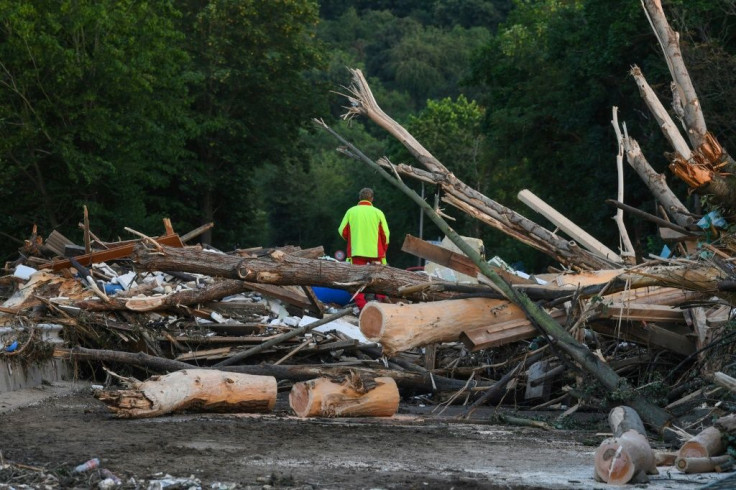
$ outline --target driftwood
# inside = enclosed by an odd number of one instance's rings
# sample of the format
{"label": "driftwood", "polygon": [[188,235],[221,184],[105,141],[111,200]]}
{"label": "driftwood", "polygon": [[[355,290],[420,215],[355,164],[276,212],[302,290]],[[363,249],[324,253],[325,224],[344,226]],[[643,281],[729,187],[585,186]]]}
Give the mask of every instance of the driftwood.
{"label": "driftwood", "polygon": [[614,437],[604,440],[596,451],[594,458],[595,478],[610,484],[621,485],[631,482],[641,483],[648,481],[647,475],[658,474],[654,454],[647,439],[643,423],[636,411],[626,406],[620,406],[611,410],[608,418]]}
{"label": "driftwood", "polygon": [[187,369],[161,376],[155,376],[144,382],[132,382],[132,389],[125,390],[99,391],[94,395],[102,401],[120,418],[137,418],[154,417],[174,412],[189,411],[220,412],[267,412],[272,410],[276,402],[277,386],[275,377],[223,372],[203,369]]}
{"label": "driftwood", "polygon": [[324,377],[294,384],[290,392],[289,398],[290,406],[299,417],[347,417],[351,416],[380,417],[390,417],[396,413],[400,399],[398,388],[393,378],[387,377],[381,377],[373,379],[365,379],[359,376],[351,375],[340,381]]}

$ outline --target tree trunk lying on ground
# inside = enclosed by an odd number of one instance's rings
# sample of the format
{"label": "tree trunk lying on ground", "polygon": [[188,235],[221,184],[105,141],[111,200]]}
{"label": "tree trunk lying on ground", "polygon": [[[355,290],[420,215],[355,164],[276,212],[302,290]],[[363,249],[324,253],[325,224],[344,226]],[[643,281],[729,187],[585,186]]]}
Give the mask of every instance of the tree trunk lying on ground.
{"label": "tree trunk lying on ground", "polygon": [[596,479],[610,484],[621,485],[631,482],[642,483],[648,481],[648,474],[658,474],[655,462],[655,455],[647,439],[643,423],[636,411],[629,407],[621,406],[613,409],[609,414],[609,421],[614,437],[604,440],[596,451],[594,467]]}
{"label": "tree trunk lying on ground", "polygon": [[216,412],[224,413],[235,412],[253,413],[271,411],[275,405],[277,393],[277,383],[274,377],[235,373],[226,373],[221,371],[202,369],[185,369],[161,376],[155,376],[144,382],[133,383],[132,389],[96,392],[95,396],[102,401],[120,418],[141,418],[158,416],[174,412],[189,411]]}
{"label": "tree trunk lying on ground", "polygon": [[685,473],[699,473],[718,472],[722,468],[732,468],[733,458],[729,455],[720,455],[722,456],[708,457],[678,457],[675,461],[675,465],[677,469]]}
{"label": "tree trunk lying on ground", "polygon": [[299,417],[344,417],[351,416],[382,417],[389,417],[395,414],[398,408],[400,399],[398,388],[395,381],[389,377],[367,378],[353,374],[342,380],[335,380],[324,377],[294,384],[289,396],[290,406]]}
{"label": "tree trunk lying on ground", "polygon": [[722,434],[718,428],[712,426],[704,429],[693,437],[683,444],[678,452],[678,458],[706,458],[722,454],[726,449],[722,440]]}

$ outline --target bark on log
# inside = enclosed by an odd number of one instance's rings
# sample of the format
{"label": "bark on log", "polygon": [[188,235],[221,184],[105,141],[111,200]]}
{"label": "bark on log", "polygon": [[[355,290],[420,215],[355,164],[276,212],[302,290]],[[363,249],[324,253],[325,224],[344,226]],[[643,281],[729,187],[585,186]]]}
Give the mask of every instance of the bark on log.
{"label": "bark on log", "polygon": [[614,437],[619,437],[624,433],[630,430],[634,430],[645,436],[646,436],[646,431],[643,423],[637,412],[629,406],[617,406],[609,412],[608,421],[614,435]]}
{"label": "bark on log", "polygon": [[397,411],[400,399],[398,388],[392,377],[381,377],[373,379],[364,379],[357,376],[350,376],[340,382],[324,377],[294,384],[289,395],[290,406],[299,417],[347,417],[351,416],[380,417],[389,417],[394,415]]}
{"label": "bark on log", "polygon": [[712,426],[704,429],[682,445],[678,453],[678,458],[705,458],[720,455],[727,449],[722,440],[722,433],[716,427]]}
{"label": "bark on log", "polygon": [[[400,289],[425,283],[426,276],[388,266],[376,265],[354,266],[348,263],[303,258],[277,251],[264,258],[243,258],[205,252],[192,247],[182,249],[163,247],[163,252],[153,251],[144,246],[137,246],[133,254],[134,262],[139,269],[150,271],[174,271],[198,273],[248,282],[281,285],[314,286],[337,287],[353,292],[365,286],[364,291],[396,297],[401,297]],[[427,301],[445,299],[456,297],[459,293],[430,291],[425,294],[421,292],[405,294],[407,299],[419,301]]]}
{"label": "bark on log", "polygon": [[236,412],[259,413],[271,411],[275,405],[277,393],[277,385],[275,377],[233,373],[203,369],[187,369],[161,376],[155,376],[144,382],[135,385],[132,390],[100,391],[94,395],[102,401],[120,418],[141,418],[154,417],[174,412],[193,411],[228,413]]}
{"label": "bark on log", "polygon": [[646,437],[633,428],[616,437],[607,439],[603,441],[595,453],[595,477],[601,481],[616,485],[623,485],[630,482],[643,483],[649,480],[647,475],[658,473],[653,452]]}
{"label": "bark on log", "polygon": [[[401,390],[410,393],[454,392],[467,388],[467,382],[423,372],[419,373],[377,368],[352,367],[348,369],[342,366],[316,365],[284,365],[261,364],[222,367],[222,371],[274,377],[279,380],[304,381],[324,376],[337,377],[345,376],[350,372],[356,372],[367,377],[390,377],[394,379]],[[92,360],[134,365],[164,372],[192,369],[192,365],[184,362],[149,355],[142,352],[134,353],[76,347],[72,349],[55,348],[54,357],[73,360]]]}
{"label": "bark on log", "polygon": [[653,29],[662,49],[675,86],[676,94],[675,100],[680,101],[680,106],[675,108],[676,113],[680,114],[693,147],[697,147],[701,145],[707,131],[704,115],[696,93],[683,59],[679,44],[679,36],[670,26],[662,9],[661,0],[643,0],[643,4]]}
{"label": "bark on log", "polygon": [[458,340],[463,331],[485,326],[514,319],[527,318],[523,310],[507,300],[483,298],[471,298],[427,303],[409,304],[401,303],[393,304],[370,302],[362,309],[359,319],[360,330],[369,340],[379,342],[387,355],[417,347],[439,342],[448,342]]}

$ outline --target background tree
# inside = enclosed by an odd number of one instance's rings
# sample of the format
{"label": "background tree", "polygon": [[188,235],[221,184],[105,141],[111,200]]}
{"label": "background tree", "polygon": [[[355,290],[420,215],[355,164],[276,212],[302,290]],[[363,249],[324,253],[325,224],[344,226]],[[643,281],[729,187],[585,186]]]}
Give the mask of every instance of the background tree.
{"label": "background tree", "polygon": [[173,26],[174,11],[169,2],[97,1],[45,1],[21,2],[4,0],[0,2],[0,126],[3,136],[0,146],[0,197],[9,209],[0,214],[0,228],[6,235],[27,237],[34,222],[44,234],[58,227],[73,238],[83,204],[88,203],[96,231],[103,236],[127,226],[143,226],[157,218],[157,194],[180,170],[175,163],[182,153],[190,122],[186,109],[187,92],[178,68],[188,59],[179,46],[181,35]]}
{"label": "background tree", "polygon": [[[187,45],[193,61],[193,72],[189,86],[194,100],[192,109],[196,116],[197,134],[186,143],[193,156],[186,162],[188,171],[171,191],[176,194],[194,196],[192,219],[198,221],[183,224],[216,223],[212,236],[205,235],[203,240],[224,247],[263,245],[264,212],[258,209],[254,189],[254,170],[265,164],[291,169],[294,159],[304,158],[299,144],[299,129],[309,124],[309,119],[319,114],[320,101],[324,100],[327,89],[309,79],[308,72],[321,66],[321,53],[313,34],[318,12],[316,2],[305,0],[190,0],[181,3],[183,12],[182,27],[189,41]],[[275,188],[281,193],[286,186],[280,185]]]}

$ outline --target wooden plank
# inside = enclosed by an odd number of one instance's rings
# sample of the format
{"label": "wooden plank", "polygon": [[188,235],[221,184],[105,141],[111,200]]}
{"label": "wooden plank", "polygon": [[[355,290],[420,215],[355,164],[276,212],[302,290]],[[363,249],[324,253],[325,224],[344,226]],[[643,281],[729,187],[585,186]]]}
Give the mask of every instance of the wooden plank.
{"label": "wooden plank", "polygon": [[[539,331],[534,327],[526,316],[514,319],[479,328],[467,330],[461,333],[460,340],[469,350],[474,351],[499,346],[534,337],[539,335]],[[566,315],[563,310],[558,309],[550,311],[550,315],[562,325],[566,320]]]}
{"label": "wooden plank", "polygon": [[[132,254],[135,246],[141,240],[137,240],[127,244],[74,257],[82,266],[90,266],[91,264],[124,258]],[[156,242],[162,245],[180,248],[184,246],[178,235],[171,235],[155,238]],[[65,268],[71,267],[71,261],[66,260],[56,260],[49,263],[44,267],[50,267],[54,271],[58,271]]]}
{"label": "wooden plank", "polygon": [[619,263],[623,262],[620,256],[593,237],[531,192],[527,188],[518,193],[517,197],[525,204],[545,217],[565,233],[588,250],[609,260]]}
{"label": "wooden plank", "polygon": [[[259,344],[278,337],[278,335],[273,335],[271,336],[224,336],[202,337],[183,336],[173,337],[176,341],[182,344],[193,345],[207,345],[228,344],[232,345],[253,344]],[[156,339],[160,342],[170,342],[169,338],[163,337]],[[284,342],[292,343],[300,341],[300,339],[289,339]]]}
{"label": "wooden plank", "polygon": [[224,358],[228,356],[233,348],[230,347],[224,347],[222,348],[210,349],[184,353],[176,357],[175,360],[181,361],[202,360],[211,360]]}
{"label": "wooden plank", "polygon": [[308,310],[314,312],[314,307],[305,294],[301,291],[298,292],[286,286],[282,286],[267,284],[250,283],[248,282],[243,285],[249,290],[260,293],[269,297],[283,301],[295,307]]}
{"label": "wooden plank", "polygon": [[50,250],[55,254],[63,258],[65,251],[66,245],[74,245],[74,242],[67,238],[56,230],[53,230],[49,235],[43,245],[45,247]]}
{"label": "wooden plank", "polygon": [[608,322],[591,322],[590,325],[595,332],[612,337],[635,342],[650,346],[662,348],[682,355],[687,356],[695,352],[695,345],[693,341],[684,335],[679,334],[658,326],[651,324],[647,324],[643,326],[628,323],[616,324]]}
{"label": "wooden plank", "polygon": [[[432,262],[455,271],[473,277],[477,277],[479,271],[476,265],[466,256],[428,242],[407,234],[402,246],[402,251]],[[515,275],[495,266],[490,266],[494,271],[510,283],[515,284],[536,284],[535,281],[525,279]]]}
{"label": "wooden plank", "polygon": [[609,318],[618,320],[655,322],[666,323],[681,323],[685,321],[683,309],[666,305],[650,304],[624,303],[600,304],[598,318]]}

